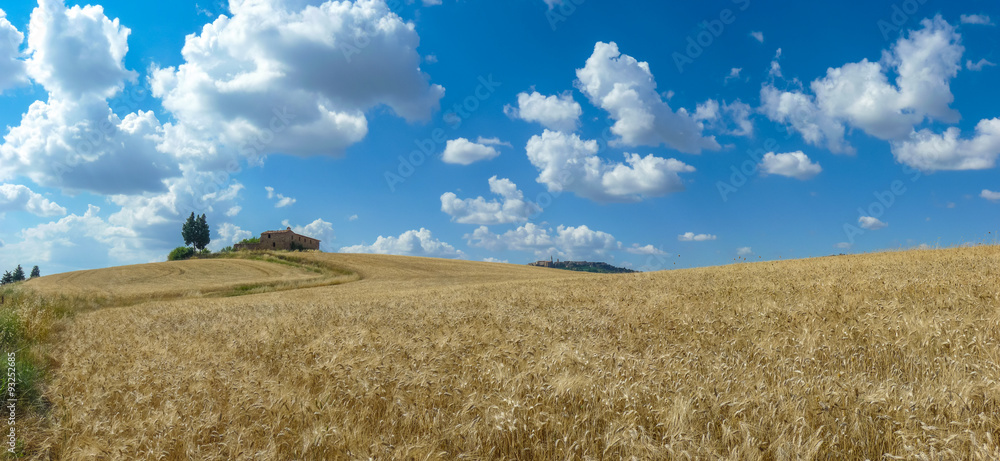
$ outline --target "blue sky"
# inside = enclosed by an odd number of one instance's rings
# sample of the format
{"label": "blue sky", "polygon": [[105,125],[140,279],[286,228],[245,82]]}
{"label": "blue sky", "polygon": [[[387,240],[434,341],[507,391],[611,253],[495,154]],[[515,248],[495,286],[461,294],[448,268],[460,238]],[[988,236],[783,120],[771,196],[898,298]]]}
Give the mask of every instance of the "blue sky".
{"label": "blue sky", "polygon": [[181,242],[179,225],[190,212],[207,213],[215,250],[262,231],[288,227],[323,240],[324,251],[387,253],[523,263],[547,258],[600,260],[645,271],[726,263],[739,257],[761,260],[993,241],[1000,224],[998,45],[1000,6],[994,1],[793,4],[748,0],[684,4],[567,0],[457,1],[453,0],[332,2],[285,0],[152,4],[108,0],[94,6],[48,0],[0,6],[0,268],[39,265],[45,273],[158,261]]}

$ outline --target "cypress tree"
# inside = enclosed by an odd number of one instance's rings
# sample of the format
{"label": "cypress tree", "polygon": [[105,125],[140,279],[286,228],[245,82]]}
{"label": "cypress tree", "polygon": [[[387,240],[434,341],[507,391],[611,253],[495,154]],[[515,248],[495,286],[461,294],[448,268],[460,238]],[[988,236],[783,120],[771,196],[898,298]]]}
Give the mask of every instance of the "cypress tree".
{"label": "cypress tree", "polygon": [[184,240],[185,245],[193,245],[196,241],[196,224],[195,215],[193,211],[182,226],[182,236]]}
{"label": "cypress tree", "polygon": [[197,218],[194,228],[194,246],[199,251],[207,247],[210,242],[210,229],[208,224],[206,215],[203,214]]}

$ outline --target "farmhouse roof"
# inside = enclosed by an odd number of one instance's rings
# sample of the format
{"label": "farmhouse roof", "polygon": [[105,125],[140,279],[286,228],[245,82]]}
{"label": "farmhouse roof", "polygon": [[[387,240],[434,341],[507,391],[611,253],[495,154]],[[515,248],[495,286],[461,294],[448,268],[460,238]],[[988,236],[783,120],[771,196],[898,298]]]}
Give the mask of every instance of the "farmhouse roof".
{"label": "farmhouse roof", "polygon": [[291,230],[290,226],[284,230],[265,231],[263,234],[269,234],[288,233],[295,233]]}
{"label": "farmhouse roof", "polygon": [[281,234],[290,233],[294,235],[297,235],[318,241],[322,241],[311,237],[295,233],[289,226],[285,230],[281,230],[267,231],[264,232],[260,235],[275,234]]}

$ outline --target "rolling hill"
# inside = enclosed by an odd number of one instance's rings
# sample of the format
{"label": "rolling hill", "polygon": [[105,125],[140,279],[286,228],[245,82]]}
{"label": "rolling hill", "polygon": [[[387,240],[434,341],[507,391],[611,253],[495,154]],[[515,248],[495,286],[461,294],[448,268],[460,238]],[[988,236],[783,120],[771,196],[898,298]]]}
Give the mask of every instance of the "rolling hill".
{"label": "rolling hill", "polygon": [[[48,276],[24,284],[39,296],[117,294],[116,308],[84,310],[61,323],[50,341],[51,370],[44,393],[51,407],[25,431],[26,451],[36,458],[251,459],[455,458],[558,459],[682,458],[743,459],[916,459],[923,458],[996,459],[1000,454],[1000,247],[986,246],[933,251],[914,251],[762,263],[651,273],[602,275],[514,265],[389,256],[305,253],[291,261],[279,253],[269,261],[213,260],[145,265]],[[250,284],[257,292],[235,289]]]}

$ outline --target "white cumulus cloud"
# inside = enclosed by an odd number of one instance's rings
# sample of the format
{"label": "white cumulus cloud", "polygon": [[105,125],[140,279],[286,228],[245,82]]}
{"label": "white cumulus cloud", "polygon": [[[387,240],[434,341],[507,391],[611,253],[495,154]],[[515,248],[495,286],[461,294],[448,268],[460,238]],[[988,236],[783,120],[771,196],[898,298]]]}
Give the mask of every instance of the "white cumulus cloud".
{"label": "white cumulus cloud", "polygon": [[813,162],[801,151],[776,154],[771,152],[765,154],[760,165],[761,171],[767,174],[771,174],[795,178],[801,180],[809,179],[819,174],[822,170],[821,166],[817,163]]}
{"label": "white cumulus cloud", "polygon": [[690,173],[696,169],[676,159],[667,159],[650,155],[645,157],[632,153],[626,153],[624,163],[606,161],[597,156],[599,149],[597,142],[593,140],[584,141],[578,135],[545,130],[543,134],[534,136],[528,142],[526,148],[529,160],[540,172],[537,181],[546,185],[551,192],[570,191],[582,197],[601,202],[636,202],[647,198],[661,196],[685,189],[679,173]]}
{"label": "white cumulus cloud", "polygon": [[63,207],[39,194],[34,192],[26,186],[13,184],[0,184],[0,215],[6,212],[19,211],[24,211],[35,215],[44,217],[53,216],[62,216],[67,214],[67,210]]}
{"label": "white cumulus cloud", "polygon": [[335,238],[334,230],[332,224],[321,219],[317,219],[312,222],[304,226],[291,225],[288,220],[283,220],[282,225],[286,227],[291,227],[292,231],[298,234],[310,237],[321,241],[321,249],[326,249],[330,248],[330,244]]}
{"label": "white cumulus cloud", "polygon": [[540,212],[541,208],[533,202],[525,201],[522,191],[518,190],[516,184],[506,178],[500,179],[494,176],[489,179],[490,191],[494,194],[500,196],[500,200],[487,200],[481,196],[474,199],[459,199],[455,193],[447,192],[441,196],[441,210],[450,215],[452,220],[459,223],[489,225],[524,222],[532,215]]}
{"label": "white cumulus cloud", "polygon": [[[46,0],[33,10],[29,24],[27,74],[48,91],[48,101],[35,101],[22,116],[20,125],[10,128],[0,148],[0,179],[24,175],[37,184],[74,191],[85,190],[102,194],[137,193],[166,190],[164,179],[180,175],[176,157],[155,148],[163,133],[160,123],[152,112],[137,111],[121,117],[112,111],[107,100],[121,91],[126,81],[134,80],[136,74],[123,66],[130,30],[104,16],[101,6],[67,8],[58,0]],[[137,96],[129,94],[131,104],[136,104]]]}
{"label": "white cumulus cloud", "polygon": [[[762,112],[772,120],[789,126],[799,132],[809,144],[824,145],[831,151],[853,153],[854,149],[844,138],[846,126],[856,127],[872,136],[884,140],[896,140],[907,136],[917,124],[929,119],[953,124],[961,117],[950,105],[954,99],[950,87],[950,80],[957,75],[964,50],[959,33],[939,16],[921,22],[922,28],[908,33],[885,52],[879,62],[862,61],[828,69],[826,76],[811,83],[812,94],[799,91],[781,91],[772,84],[765,84],[761,89]],[[896,73],[895,84],[888,82],[891,73]]]}
{"label": "white cumulus cloud", "polygon": [[858,220],[860,226],[865,229],[870,230],[878,230],[884,228],[888,226],[888,224],[883,222],[878,219],[874,217],[868,216],[861,216]]}
{"label": "white cumulus cloud", "polygon": [[340,248],[339,253],[363,253],[434,257],[439,258],[463,258],[465,254],[448,243],[435,239],[430,230],[423,228],[417,230],[409,230],[397,237],[393,236],[379,236],[372,245],[357,245]]}
{"label": "white cumulus cloud", "polygon": [[226,222],[219,226],[216,232],[221,238],[219,248],[231,245],[253,236],[253,234],[249,231],[241,229],[239,226]]}
{"label": "white cumulus cloud", "polygon": [[960,128],[950,127],[939,135],[928,129],[913,132],[908,139],[892,143],[892,152],[898,161],[924,171],[949,170],[973,170],[994,168],[1000,152],[1000,118],[979,121],[975,129],[975,135],[969,138],[962,138]]}
{"label": "white cumulus cloud", "polygon": [[447,141],[445,149],[442,156],[442,160],[446,163],[454,164],[467,165],[480,161],[493,159],[501,154],[495,148],[484,144],[473,142],[465,138],[460,138]]}
{"label": "white cumulus cloud", "polygon": [[120,25],[117,19],[112,20],[106,17],[102,7],[90,5],[66,8],[61,0],[41,0],[31,15],[28,40],[30,58],[27,62],[28,72],[32,79],[43,85],[50,94],[54,93],[59,98],[77,98],[92,95],[108,98],[118,93],[123,87],[125,81],[135,79],[138,74],[125,68],[124,58],[128,50],[127,40],[130,33],[129,29]]}
{"label": "white cumulus cloud", "polygon": [[1000,200],[1000,192],[993,191],[985,189],[981,192],[980,196],[985,199],[996,202]]}
{"label": "white cumulus cloud", "polygon": [[555,257],[562,259],[593,259],[608,258],[613,251],[621,250],[622,246],[612,235],[605,232],[593,230],[585,225],[575,227],[559,226],[555,229],[548,229],[532,223],[527,223],[515,229],[510,230],[502,234],[495,234],[485,226],[481,226],[472,233],[465,236],[470,246],[479,247],[494,251],[530,251],[538,258]]}
{"label": "white cumulus cloud", "polygon": [[366,136],[368,128],[365,111],[383,105],[407,120],[425,121],[438,106],[445,89],[429,83],[429,77],[420,70],[421,57],[417,52],[420,40],[413,24],[402,21],[382,0],[363,0],[355,2],[328,1],[306,6],[304,2],[275,0],[231,1],[231,17],[222,16],[187,38],[182,53],[184,64],[153,70],[150,80],[154,95],[161,98],[163,106],[180,120],[176,143],[183,146],[189,137],[215,139],[228,148],[248,156],[265,154],[259,150],[299,155],[337,155]]}
{"label": "white cumulus cloud", "polygon": [[518,108],[508,105],[504,109],[505,113],[512,118],[519,118],[526,121],[539,123],[549,130],[571,132],[576,130],[579,124],[579,119],[582,114],[582,107],[573,98],[571,93],[567,92],[561,95],[545,96],[534,90],[531,94],[524,92],[518,94]]}
{"label": "white cumulus cloud", "polygon": [[591,57],[587,61],[585,67],[577,70],[577,87],[588,97],[592,104],[607,111],[615,121],[610,131],[621,138],[622,143],[633,146],[653,146],[666,145],[684,153],[699,153],[704,150],[719,150],[720,146],[713,136],[703,136],[703,127],[683,107],[675,112],[662,98],[657,90],[657,84],[648,64],[620,52],[616,43],[598,42]]}

